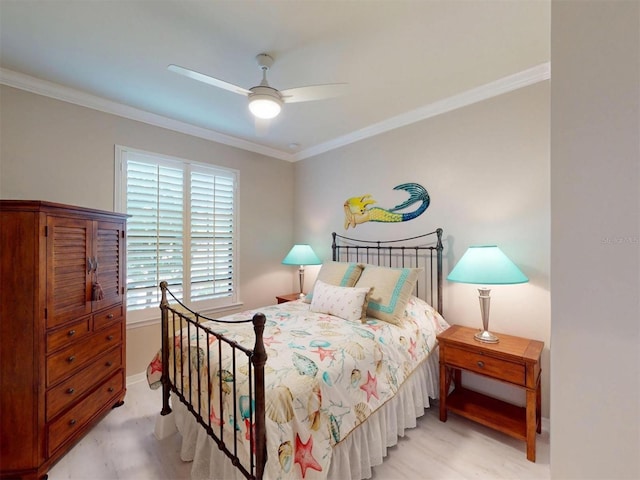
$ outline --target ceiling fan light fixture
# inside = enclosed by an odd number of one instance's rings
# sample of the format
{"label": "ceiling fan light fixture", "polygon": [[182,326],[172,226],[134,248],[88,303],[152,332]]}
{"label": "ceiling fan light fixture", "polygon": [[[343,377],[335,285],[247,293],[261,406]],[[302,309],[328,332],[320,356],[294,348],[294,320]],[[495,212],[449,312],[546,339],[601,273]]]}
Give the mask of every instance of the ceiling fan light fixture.
{"label": "ceiling fan light fixture", "polygon": [[259,86],[251,89],[251,93],[249,95],[249,109],[254,116],[263,119],[271,119],[276,117],[280,112],[282,108],[283,102],[275,89],[268,87]]}

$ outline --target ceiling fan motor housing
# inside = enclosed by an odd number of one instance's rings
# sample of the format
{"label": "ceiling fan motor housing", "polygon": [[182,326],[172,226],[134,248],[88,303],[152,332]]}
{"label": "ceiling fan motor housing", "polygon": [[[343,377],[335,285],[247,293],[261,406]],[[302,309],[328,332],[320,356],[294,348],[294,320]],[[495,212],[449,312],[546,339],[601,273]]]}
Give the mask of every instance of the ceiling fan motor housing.
{"label": "ceiling fan motor housing", "polygon": [[270,119],[276,117],[280,112],[284,103],[278,90],[268,86],[257,86],[250,89],[249,100],[249,110],[257,117],[265,119]]}
{"label": "ceiling fan motor housing", "polygon": [[261,53],[256,56],[256,60],[261,69],[270,69],[274,62],[274,58],[269,55],[265,53]]}

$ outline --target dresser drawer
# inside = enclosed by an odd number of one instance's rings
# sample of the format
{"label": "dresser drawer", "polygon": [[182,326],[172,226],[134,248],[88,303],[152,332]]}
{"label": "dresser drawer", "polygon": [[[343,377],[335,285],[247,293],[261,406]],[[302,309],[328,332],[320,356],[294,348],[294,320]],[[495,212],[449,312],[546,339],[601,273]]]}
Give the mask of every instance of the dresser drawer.
{"label": "dresser drawer", "polygon": [[105,326],[110,324],[115,321],[120,319],[123,315],[123,306],[124,305],[120,304],[94,315],[94,330],[99,330]]}
{"label": "dresser drawer", "polygon": [[81,369],[90,361],[98,355],[122,343],[122,321],[105,329],[95,333],[80,343],[76,343],[47,358],[46,366],[47,376],[47,387],[53,385],[59,380],[72,373]]}
{"label": "dresser drawer", "polygon": [[80,321],[71,323],[62,328],[49,333],[47,333],[47,352],[52,352],[70,343],[86,337],[91,333],[90,324],[90,317],[87,317]]}
{"label": "dresser drawer", "polygon": [[443,353],[444,359],[447,364],[484,375],[492,377],[519,385],[525,385],[525,365],[509,361],[464,349],[451,346],[446,346]]}
{"label": "dresser drawer", "polygon": [[110,351],[92,362],[87,367],[55,387],[47,391],[46,396],[46,413],[47,421],[50,421],[55,416],[89,391],[93,389],[96,385],[121,367],[123,363],[122,354],[122,348],[119,347],[114,350]]}
{"label": "dresser drawer", "polygon": [[108,379],[93,392],[81,402],[48,426],[48,455],[50,455],[68,439],[75,433],[82,430],[87,422],[98,412],[96,406],[108,405],[110,400],[116,398],[124,388],[124,373],[121,369],[118,373]]}

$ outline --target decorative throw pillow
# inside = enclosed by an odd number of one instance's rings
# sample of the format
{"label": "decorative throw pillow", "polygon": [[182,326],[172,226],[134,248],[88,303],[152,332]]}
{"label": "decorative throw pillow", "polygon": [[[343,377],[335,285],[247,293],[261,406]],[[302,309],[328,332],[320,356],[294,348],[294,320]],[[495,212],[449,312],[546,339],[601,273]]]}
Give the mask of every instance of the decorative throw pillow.
{"label": "decorative throw pillow", "polygon": [[310,310],[314,312],[330,314],[351,321],[364,321],[367,309],[367,301],[371,288],[342,287],[331,285],[318,280],[315,285],[313,297],[311,303]]}
{"label": "decorative throw pillow", "polygon": [[373,288],[369,301],[367,311],[367,316],[375,318],[394,324],[399,324],[406,306],[413,292],[420,269],[412,268],[394,268],[366,265],[355,287]]}
{"label": "decorative throw pillow", "polygon": [[[316,282],[321,281],[330,285],[346,287],[353,287],[356,283],[364,267],[362,264],[345,262],[336,262],[331,261],[323,263],[323,264],[318,274]],[[311,303],[314,294],[315,284],[305,298],[305,303]]]}

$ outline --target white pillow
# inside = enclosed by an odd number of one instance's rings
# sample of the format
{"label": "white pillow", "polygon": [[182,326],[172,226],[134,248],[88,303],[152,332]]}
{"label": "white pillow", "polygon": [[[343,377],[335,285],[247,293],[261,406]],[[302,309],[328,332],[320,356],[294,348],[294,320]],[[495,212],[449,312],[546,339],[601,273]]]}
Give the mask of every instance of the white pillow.
{"label": "white pillow", "polygon": [[[362,264],[346,262],[340,262],[328,261],[323,263],[317,277],[318,280],[331,285],[346,287],[354,287],[364,267]],[[311,303],[315,287],[315,283],[314,286],[307,294],[305,298],[305,303]]]}
{"label": "white pillow", "polygon": [[330,285],[319,280],[315,284],[313,297],[309,308],[313,312],[329,314],[351,321],[364,321],[366,315],[368,296],[370,292],[370,288],[343,287]]}

